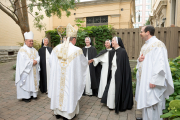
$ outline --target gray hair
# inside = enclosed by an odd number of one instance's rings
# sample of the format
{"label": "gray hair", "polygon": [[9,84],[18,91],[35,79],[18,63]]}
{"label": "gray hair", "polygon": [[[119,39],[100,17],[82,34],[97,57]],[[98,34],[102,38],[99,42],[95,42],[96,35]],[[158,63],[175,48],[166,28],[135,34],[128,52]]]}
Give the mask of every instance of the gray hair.
{"label": "gray hair", "polygon": [[46,36],[43,40],[43,44],[44,44],[44,40],[47,39],[48,39],[48,44],[49,42],[49,40]]}
{"label": "gray hair", "polygon": [[91,38],[90,37],[86,37],[85,40],[86,42],[86,38],[88,38],[91,44]]}

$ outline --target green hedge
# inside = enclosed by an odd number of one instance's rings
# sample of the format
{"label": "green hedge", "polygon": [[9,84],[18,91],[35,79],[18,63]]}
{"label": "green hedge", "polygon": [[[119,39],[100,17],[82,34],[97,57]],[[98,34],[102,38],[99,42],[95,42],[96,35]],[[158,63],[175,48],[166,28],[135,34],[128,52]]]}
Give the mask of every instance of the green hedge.
{"label": "green hedge", "polygon": [[[104,49],[105,49],[104,44],[105,40],[110,39],[110,41],[115,34],[116,36],[114,28],[112,26],[104,25],[102,26],[92,26],[84,27],[80,27],[77,34],[77,39],[76,46],[79,46],[77,47],[83,48],[85,45],[85,37],[90,37],[93,42],[93,38],[95,38],[95,43],[92,42],[92,45],[94,45],[98,52]],[[50,31],[46,31],[46,35],[47,34],[49,33],[51,37],[51,44],[54,46],[58,45],[60,42],[60,38],[57,32],[57,30],[48,30]],[[67,35],[66,34],[66,32],[61,35],[63,36]]]}

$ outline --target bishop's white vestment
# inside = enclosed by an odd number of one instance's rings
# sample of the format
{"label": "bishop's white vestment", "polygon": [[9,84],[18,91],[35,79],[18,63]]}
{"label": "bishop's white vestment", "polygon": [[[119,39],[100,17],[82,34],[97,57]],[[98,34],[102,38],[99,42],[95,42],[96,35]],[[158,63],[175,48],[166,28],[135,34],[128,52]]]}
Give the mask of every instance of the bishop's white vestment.
{"label": "bishop's white vestment", "polygon": [[[144,120],[161,120],[163,119],[159,116],[162,115],[162,109],[165,109],[165,98],[169,99],[169,95],[171,95],[174,91],[174,87],[171,73],[169,65],[168,60],[167,50],[164,44],[164,43],[159,40],[154,36],[147,40],[141,49],[140,55],[146,56],[145,57],[144,61],[141,62],[137,61],[137,68],[138,70],[136,76],[137,77],[136,90],[135,100],[137,101],[137,109],[142,109],[143,119]],[[157,87],[152,88],[151,89],[149,83],[157,85],[155,86]]]}
{"label": "bishop's white vestment", "polygon": [[108,51],[102,55],[99,56],[99,57],[92,59],[94,60],[93,65],[96,66],[99,64],[97,63],[101,63],[102,66],[101,73],[100,81],[98,93],[98,98],[102,98],[102,96],[104,92],[107,82],[107,78],[109,63],[108,64],[109,60],[109,51],[113,49],[111,48],[106,50]]}
{"label": "bishop's white vestment", "polygon": [[70,41],[67,54],[67,60],[59,59],[58,57],[61,50],[62,44],[59,45],[54,48],[51,54],[50,59],[51,74],[50,75],[50,81],[48,92],[48,97],[51,98],[51,102],[50,107],[54,112],[55,115],[60,115],[68,119],[72,119],[75,115],[79,113],[79,104],[78,102],[82,96],[85,86],[85,80],[87,72],[88,65],[88,61],[83,54],[82,49],[79,49],[81,48],[74,46]]}
{"label": "bishop's white vestment", "polygon": [[[17,88],[17,99],[28,99],[32,97],[30,96],[37,97],[39,85],[39,70],[40,72],[39,62],[40,58],[36,49],[32,47],[33,48],[31,48],[26,45],[22,46],[24,47],[21,47],[17,55],[16,68],[16,73],[15,84]],[[37,64],[33,66],[33,60],[36,60],[37,62]]]}

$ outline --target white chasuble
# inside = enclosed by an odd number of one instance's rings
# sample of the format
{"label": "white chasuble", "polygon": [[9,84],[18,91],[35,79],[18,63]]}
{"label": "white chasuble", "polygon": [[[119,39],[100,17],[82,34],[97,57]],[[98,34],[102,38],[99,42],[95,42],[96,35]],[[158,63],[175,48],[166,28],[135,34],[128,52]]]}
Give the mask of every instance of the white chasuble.
{"label": "white chasuble", "polygon": [[74,112],[78,103],[78,102],[82,96],[85,86],[85,80],[87,72],[88,65],[88,61],[87,60],[83,54],[82,49],[73,45],[72,43],[69,43],[69,47],[68,51],[67,58],[65,61],[61,59],[58,58],[62,44],[59,45],[54,48],[52,52],[49,60],[51,69],[50,80],[51,81],[49,85],[48,93],[48,97],[51,98],[51,103],[50,107],[51,109],[56,111],[57,113],[57,109],[63,115],[65,111],[68,115]]}
{"label": "white chasuble", "polygon": [[50,73],[50,69],[49,62],[50,54],[47,48],[46,49],[46,67],[47,81],[47,90],[48,92],[49,85]]}
{"label": "white chasuble", "polygon": [[97,63],[101,63],[102,66],[101,73],[100,81],[98,93],[98,98],[102,98],[102,96],[104,92],[107,82],[107,78],[109,63],[108,64],[109,58],[109,51],[113,49],[111,48],[112,49],[107,49],[108,51],[102,55],[94,59],[93,65],[96,66],[99,64]]}
{"label": "white chasuble", "polygon": [[[162,108],[160,109],[164,109],[165,107],[165,98],[169,99],[169,95],[171,95],[174,91],[174,89],[172,77],[168,61],[167,50],[164,44],[164,43],[159,40],[154,36],[147,40],[146,42],[143,46],[141,50],[140,55],[142,54],[146,57],[145,58],[143,62],[139,62],[138,60],[137,67],[138,70],[136,76],[137,80],[136,87],[136,93],[135,98],[137,102],[137,109],[141,109],[151,107],[155,105],[157,105],[161,102],[163,102]],[[151,84],[149,83],[154,84],[157,86],[154,88],[150,88],[149,84]]]}
{"label": "white chasuble", "polygon": [[107,106],[111,109],[115,109],[115,73],[117,69],[116,56],[116,52],[115,52],[112,62],[112,67],[111,68],[112,72],[111,75],[112,73],[112,78],[111,79],[109,88],[108,92],[107,101]]}
{"label": "white chasuble", "polygon": [[[39,74],[40,69],[39,62],[40,58],[36,49],[32,47],[32,48],[27,47],[29,46],[23,45],[25,46],[21,47],[17,55],[16,68],[16,78],[15,82],[17,89],[17,99],[29,99],[31,96],[36,97],[37,97],[38,90],[39,86],[39,79],[40,81]],[[34,67],[33,64],[33,60],[36,60],[37,62],[37,63]]]}

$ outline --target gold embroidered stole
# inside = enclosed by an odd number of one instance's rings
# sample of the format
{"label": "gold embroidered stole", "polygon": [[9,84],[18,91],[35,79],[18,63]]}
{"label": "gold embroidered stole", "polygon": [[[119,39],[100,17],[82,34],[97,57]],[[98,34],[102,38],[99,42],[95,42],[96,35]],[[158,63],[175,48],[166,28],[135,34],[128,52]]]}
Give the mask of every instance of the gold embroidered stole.
{"label": "gold embroidered stole", "polygon": [[[83,54],[82,49],[79,49],[79,50],[73,53],[68,57],[67,58],[66,60],[60,59],[58,57],[59,64],[61,68],[61,71],[60,76],[61,74],[60,79],[60,88],[59,103],[59,109],[62,110],[63,103],[64,97],[65,82],[66,78],[66,69],[69,65],[73,59],[74,59],[80,55]],[[58,56],[58,54],[60,51],[59,52],[57,48],[54,48],[54,51],[57,56]]]}
{"label": "gold embroidered stole", "polygon": [[[163,43],[163,42],[158,41],[156,42],[151,44],[148,48],[146,46],[148,45],[146,44],[141,48],[143,48],[140,53],[141,53],[140,57],[143,53],[143,56],[146,56],[149,52],[153,50],[153,49],[159,47],[157,48],[162,48],[162,47],[166,49],[166,47]],[[141,77],[143,64],[143,60],[142,62],[140,62],[138,67],[139,77],[139,81],[141,81]],[[145,57],[145,59],[146,59],[146,58]]]}
{"label": "gold embroidered stole", "polygon": [[[19,51],[19,52],[23,52],[28,55],[28,57],[32,60],[33,60],[37,57],[36,54],[37,51],[34,49],[29,50],[32,52],[28,53],[24,48],[21,47]],[[37,78],[36,74],[37,70],[36,71],[36,66],[33,66],[34,82],[35,88],[36,93],[38,90]]]}

